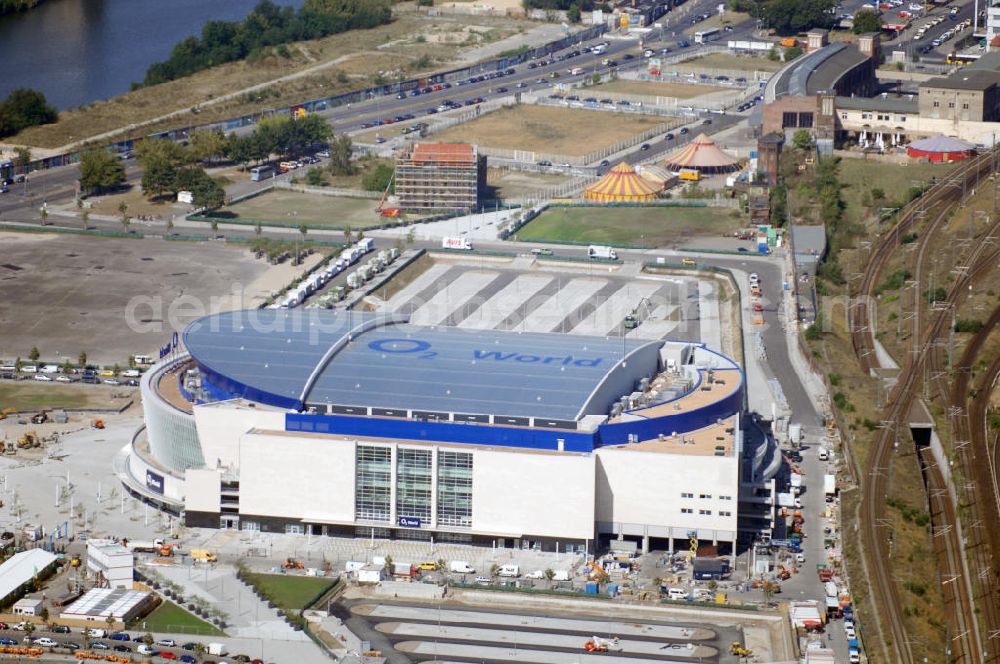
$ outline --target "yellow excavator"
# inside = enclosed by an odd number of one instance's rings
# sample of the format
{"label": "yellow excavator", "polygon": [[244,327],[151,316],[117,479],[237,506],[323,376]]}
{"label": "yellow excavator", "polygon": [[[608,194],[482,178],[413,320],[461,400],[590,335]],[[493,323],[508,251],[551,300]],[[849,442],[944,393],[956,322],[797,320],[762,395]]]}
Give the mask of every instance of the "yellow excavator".
{"label": "yellow excavator", "polygon": [[36,432],[30,431],[32,432],[26,432],[22,437],[18,439],[18,448],[25,449],[36,448],[41,446],[41,439]]}
{"label": "yellow excavator", "polygon": [[16,408],[9,407],[3,409],[0,413],[0,420],[6,419],[9,415],[16,415],[18,411]]}

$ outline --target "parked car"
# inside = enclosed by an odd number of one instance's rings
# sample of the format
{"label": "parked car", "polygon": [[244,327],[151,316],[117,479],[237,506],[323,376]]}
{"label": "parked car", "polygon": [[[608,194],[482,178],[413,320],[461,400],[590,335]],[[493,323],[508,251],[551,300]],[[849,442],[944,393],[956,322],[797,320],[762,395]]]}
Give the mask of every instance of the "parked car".
{"label": "parked car", "polygon": [[7,637],[0,637],[0,645],[9,646],[13,646],[18,644],[18,641],[15,639]]}
{"label": "parked car", "polygon": [[161,639],[156,642],[156,645],[163,647],[176,647],[176,641],[172,639]]}
{"label": "parked car", "polygon": [[113,647],[113,650],[117,652],[130,653],[132,652],[132,647],[128,645],[122,644],[118,644]]}
{"label": "parked car", "polygon": [[64,625],[53,625],[50,630],[53,633],[61,633],[65,634],[67,633],[71,633],[71,627]]}
{"label": "parked car", "polygon": [[88,644],[88,648],[93,649],[106,650],[110,650],[111,646],[107,643],[102,641],[93,641]]}

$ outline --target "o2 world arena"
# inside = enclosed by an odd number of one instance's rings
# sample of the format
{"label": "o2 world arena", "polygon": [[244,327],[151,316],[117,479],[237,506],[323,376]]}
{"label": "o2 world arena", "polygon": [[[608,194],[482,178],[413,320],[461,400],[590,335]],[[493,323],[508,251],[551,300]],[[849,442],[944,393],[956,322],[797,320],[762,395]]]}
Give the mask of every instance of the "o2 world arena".
{"label": "o2 world arena", "polygon": [[509,331],[477,331],[410,324],[405,315],[339,311],[266,309],[215,314],[193,322],[183,333],[181,347],[145,374],[141,386],[146,423],[115,461],[128,491],[184,517],[189,526],[332,536],[393,538],[572,551],[590,549],[595,539],[629,539],[643,547],[673,548],[673,540],[697,539],[726,547],[736,540],[742,440],[743,373],[733,361],[696,343]]}

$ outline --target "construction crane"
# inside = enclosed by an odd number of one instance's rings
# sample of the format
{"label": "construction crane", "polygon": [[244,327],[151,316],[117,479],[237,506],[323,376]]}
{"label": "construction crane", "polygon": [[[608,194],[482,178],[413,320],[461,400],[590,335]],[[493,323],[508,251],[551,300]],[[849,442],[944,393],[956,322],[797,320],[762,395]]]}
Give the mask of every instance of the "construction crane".
{"label": "construction crane", "polygon": [[400,217],[400,212],[399,208],[391,207],[385,207],[385,204],[388,198],[394,179],[395,171],[394,169],[376,209],[377,213],[384,217]]}

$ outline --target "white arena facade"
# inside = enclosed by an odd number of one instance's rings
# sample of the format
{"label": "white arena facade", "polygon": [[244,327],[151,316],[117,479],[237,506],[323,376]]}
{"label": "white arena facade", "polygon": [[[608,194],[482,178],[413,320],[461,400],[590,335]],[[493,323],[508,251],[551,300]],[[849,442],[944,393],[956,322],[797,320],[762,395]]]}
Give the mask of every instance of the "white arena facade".
{"label": "white arena facade", "polygon": [[739,498],[777,466],[773,449],[744,450],[744,376],[737,363],[697,343],[413,325],[405,315],[310,309],[266,309],[215,314],[194,322],[181,334],[182,346],[144,375],[141,386],[146,424],[116,458],[116,471],[130,493],[184,518],[187,526],[326,536],[421,540],[559,551],[586,551],[613,538],[633,540],[641,549],[685,547],[692,537],[731,553],[737,539]]}

